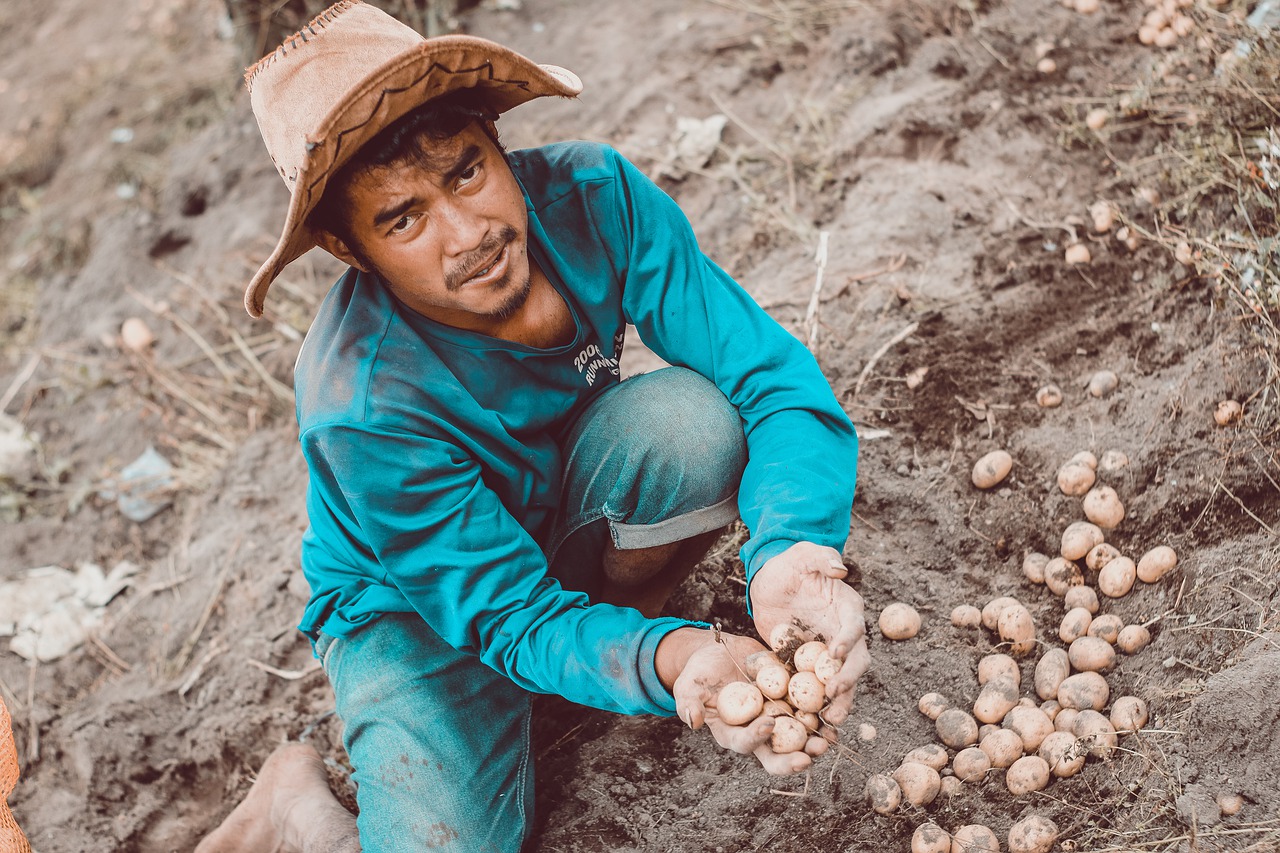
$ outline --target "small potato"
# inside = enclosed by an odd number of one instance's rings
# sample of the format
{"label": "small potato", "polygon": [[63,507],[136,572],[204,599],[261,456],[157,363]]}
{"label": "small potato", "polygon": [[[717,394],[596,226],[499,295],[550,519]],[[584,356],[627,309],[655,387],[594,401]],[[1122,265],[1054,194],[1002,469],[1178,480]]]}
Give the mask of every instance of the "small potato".
{"label": "small potato", "polygon": [[997,836],[987,827],[980,825],[966,825],[957,830],[952,837],[951,853],[1001,853],[1001,848]]}
{"label": "small potato", "polygon": [[773,732],[770,739],[770,748],[774,753],[781,754],[793,753],[803,750],[808,739],[808,733],[802,723],[792,717],[780,716],[775,718]]}
{"label": "small potato", "polygon": [[1011,825],[1008,836],[1009,853],[1049,853],[1057,840],[1059,833],[1057,825],[1047,817],[1032,815]]}
{"label": "small potato", "polygon": [[950,853],[951,847],[951,836],[934,823],[925,823],[916,828],[911,839],[911,853]]}
{"label": "small potato", "polygon": [[975,464],[972,470],[971,479],[976,487],[982,489],[990,489],[1002,482],[1009,474],[1012,468],[1013,460],[1010,454],[1003,450],[995,450],[981,457]]}
{"label": "small potato", "polygon": [[716,708],[721,720],[731,726],[742,726],[759,716],[763,708],[764,698],[759,689],[753,684],[741,681],[735,681],[725,685],[718,693]]}
{"label": "small potato", "polygon": [[1060,468],[1057,477],[1057,481],[1060,491],[1067,496],[1080,497],[1087,493],[1096,481],[1096,474],[1093,468],[1081,463],[1069,462]]}
{"label": "small potato", "polygon": [[827,645],[820,641],[810,641],[799,646],[796,650],[792,661],[794,669],[798,672],[804,671],[813,672],[819,655],[827,651]]}
{"label": "small potato", "polygon": [[1117,733],[1130,733],[1135,732],[1143,728],[1149,720],[1149,710],[1146,702],[1140,698],[1131,696],[1126,696],[1115,699],[1108,719]]}
{"label": "small potato", "polygon": [[1070,675],[1069,657],[1065,650],[1059,648],[1047,651],[1041,658],[1036,667],[1034,679],[1036,693],[1043,700],[1056,700],[1061,683]]}
{"label": "small potato", "polygon": [[867,723],[863,723],[858,726],[857,736],[860,741],[869,743],[874,741],[878,734],[877,729],[873,726]]}
{"label": "small potato", "polygon": [[921,806],[928,805],[937,797],[940,787],[940,774],[931,767],[917,762],[904,762],[892,775],[902,791],[903,798],[912,805]]}
{"label": "small potato", "polygon": [[986,684],[975,701],[972,715],[982,723],[998,724],[1017,703],[1019,698],[1017,685],[1006,679],[995,679]]}
{"label": "small potato", "polygon": [[745,659],[743,667],[745,675],[753,680],[758,676],[759,672],[767,666],[783,666],[781,661],[773,651],[762,651],[751,654]]}
{"label": "small potato", "polygon": [[780,623],[772,629],[769,639],[770,648],[776,652],[786,655],[792,654],[796,648],[807,640],[796,626],[788,623]]}
{"label": "small potato", "polygon": [[1217,801],[1221,814],[1228,817],[1236,815],[1243,808],[1244,800],[1240,794],[1230,794],[1224,793],[1217,796]]}
{"label": "small potato", "polygon": [[1114,372],[1107,370],[1103,370],[1095,373],[1090,379],[1086,387],[1089,394],[1096,398],[1107,397],[1118,388],[1119,380]]}
{"label": "small potato", "polygon": [[886,639],[895,640],[905,640],[916,636],[921,626],[921,618],[916,610],[907,604],[900,602],[896,602],[887,606],[881,613],[879,619],[879,627],[882,634]]}
{"label": "small potato", "polygon": [[1099,712],[1087,709],[1081,711],[1073,726],[1073,732],[1080,741],[1088,747],[1089,754],[1098,758],[1108,758],[1117,745],[1117,735],[1110,721]]}
{"label": "small potato", "polygon": [[1089,709],[1099,711],[1106,706],[1109,695],[1109,688],[1104,677],[1096,672],[1087,671],[1070,676],[1063,681],[1059,688],[1058,700],[1063,707],[1078,710]]}
{"label": "small potato", "polygon": [[785,667],[770,665],[760,670],[755,679],[756,685],[764,696],[770,699],[780,699],[786,696],[791,674]]}
{"label": "small potato", "polygon": [[1063,603],[1068,610],[1076,608],[1084,608],[1092,615],[1097,613],[1100,608],[1100,603],[1094,588],[1084,585],[1070,587],[1063,596]]}
{"label": "small potato", "polygon": [[1171,547],[1161,545],[1151,549],[1138,562],[1136,568],[1137,578],[1146,583],[1155,583],[1176,566],[1178,561],[1177,554]]}
{"label": "small potato", "polygon": [[1111,544],[1103,542],[1093,547],[1088,553],[1085,558],[1086,566],[1093,571],[1100,571],[1108,562],[1117,557],[1121,556],[1120,551]]}
{"label": "small potato", "polygon": [[1021,603],[1012,597],[1002,596],[992,600],[985,605],[982,610],[982,624],[988,631],[998,631],[998,622],[1000,614],[1006,607]]}
{"label": "small potato", "polygon": [[1095,485],[1084,497],[1082,501],[1082,509],[1089,520],[1104,530],[1111,530],[1117,527],[1123,520],[1125,516],[1125,508],[1115,490],[1109,486],[1103,485]]}
{"label": "small potato", "polygon": [[1136,566],[1129,557],[1120,556],[1109,562],[1099,571],[1098,586],[1103,594],[1111,598],[1120,598],[1127,594],[1131,591],[1137,576]]}
{"label": "small potato", "polygon": [[950,760],[948,753],[943,747],[937,744],[930,744],[912,749],[902,760],[924,764],[940,772],[946,767]]}
{"label": "small potato", "polygon": [[1072,561],[1085,557],[1092,548],[1104,541],[1103,531],[1095,524],[1088,522],[1074,522],[1066,528],[1062,536],[1061,545],[1061,555],[1064,559]]}
{"label": "small potato", "polygon": [[1115,666],[1115,652],[1111,645],[1101,638],[1086,635],[1077,639],[1070,644],[1068,651],[1069,661],[1073,669],[1079,672],[1106,672]]}
{"label": "small potato", "polygon": [[932,720],[937,720],[939,716],[952,705],[947,698],[941,694],[936,692],[932,692],[926,694],[919,699],[918,708],[921,713]]}
{"label": "small potato", "polygon": [[952,625],[959,628],[978,628],[981,624],[981,611],[972,605],[962,604],[953,609],[950,617]]}
{"label": "small potato", "polygon": [[1243,414],[1243,409],[1240,403],[1234,400],[1223,400],[1218,403],[1214,412],[1214,419],[1216,424],[1221,427],[1229,426],[1235,423],[1241,419]]}
{"label": "small potato", "polygon": [[1092,621],[1092,615],[1085,607],[1077,607],[1067,612],[1060,624],[1059,636],[1062,641],[1069,644],[1073,642],[1080,637],[1085,636]]}
{"label": "small potato", "polygon": [[788,700],[797,710],[817,713],[825,706],[825,697],[824,686],[812,672],[799,672],[791,676],[788,684],[787,693]]}
{"label": "small potato", "polygon": [[898,783],[891,776],[884,774],[874,774],[869,777],[864,790],[866,798],[874,812],[883,815],[889,815],[896,811],[902,800],[902,792]]}
{"label": "small potato", "polygon": [[780,716],[793,716],[794,710],[785,700],[777,699],[765,699],[761,715],[772,718]]}
{"label": "small potato", "polygon": [[977,672],[977,679],[980,686],[995,679],[1002,678],[1012,681],[1015,686],[1020,685],[1021,674],[1020,669],[1016,661],[1008,655],[1002,654],[992,654],[983,657],[978,663]]}
{"label": "small potato", "polygon": [[991,758],[980,748],[971,746],[958,752],[952,762],[953,773],[962,781],[970,783],[981,781],[992,767]]}
{"label": "small potato", "polygon": [[[1108,201],[1101,200],[1089,206],[1089,212],[1095,233],[1109,233],[1114,226],[1116,219],[1116,207]],[[1086,125],[1093,129],[1099,129],[1105,125],[1108,115],[1106,109],[1096,109],[1090,111],[1086,117]]]}
{"label": "small potato", "polygon": [[950,776],[942,776],[940,782],[940,788],[939,797],[948,798],[957,794],[964,784],[955,775]]}
{"label": "small potato", "polygon": [[993,768],[1007,768],[1023,756],[1025,751],[1021,737],[1015,732],[1005,729],[1000,729],[989,734],[979,742],[979,748],[990,758]]}
{"label": "small potato", "polygon": [[948,747],[959,750],[978,742],[978,725],[973,717],[961,710],[953,708],[945,711],[937,718],[935,726],[938,737]]}
{"label": "small potato", "polygon": [[1096,471],[1099,464],[1097,457],[1090,451],[1084,450],[1076,453],[1068,460],[1068,464],[1073,463],[1083,464],[1087,466],[1092,470]]}
{"label": "small potato", "polygon": [[1100,638],[1111,644],[1115,644],[1123,627],[1123,622],[1119,617],[1113,614],[1105,614],[1095,617],[1088,627],[1087,636]]}
{"label": "small potato", "polygon": [[793,717],[805,727],[807,734],[811,734],[819,731],[822,725],[821,721],[816,713],[798,710],[794,712]]}
{"label": "small potato", "polygon": [[1026,755],[1016,761],[1006,772],[1006,784],[1010,792],[1015,796],[1019,796],[1036,791],[1042,790],[1049,784],[1050,774],[1048,763],[1037,755]]}
{"label": "small potato", "polygon": [[1129,655],[1137,654],[1149,644],[1151,640],[1150,631],[1141,625],[1129,625],[1120,630],[1115,646],[1123,653]]}
{"label": "small potato", "polygon": [[1041,703],[1040,709],[1051,721],[1055,720],[1058,714],[1062,709],[1060,703],[1055,699],[1048,699]]}
{"label": "small potato", "polygon": [[1112,449],[1105,451],[1100,461],[1100,470],[1111,475],[1117,473],[1129,465],[1129,460],[1126,454],[1120,450]]}
{"label": "small potato", "polygon": [[1061,390],[1057,385],[1052,384],[1048,384],[1037,390],[1035,399],[1038,405],[1043,408],[1055,408],[1061,405],[1063,398],[1063,394]]}
{"label": "small potato", "polygon": [[841,662],[833,658],[825,651],[818,656],[814,666],[814,673],[817,677],[824,685],[838,674],[842,666]]}
{"label": "small potato", "polygon": [[1053,723],[1039,708],[1018,706],[1010,710],[1003,722],[1005,728],[1014,732],[1022,739],[1024,752],[1029,754],[1037,750],[1045,737],[1054,731]]}
{"label": "small potato", "polygon": [[998,725],[990,724],[984,724],[979,727],[979,743],[989,735],[1001,729]]}
{"label": "small potato", "polygon": [[[1064,260],[1068,265],[1087,264],[1091,262],[1091,253],[1087,245],[1082,243],[1077,243],[1067,247],[1064,254]],[[1056,71],[1056,61],[1046,57],[1038,63],[1037,68],[1043,73],[1050,74]]]}
{"label": "small potato", "polygon": [[1025,577],[1033,583],[1040,584],[1044,583],[1044,573],[1045,567],[1049,561],[1049,557],[1043,554],[1036,552],[1032,552],[1025,555],[1022,565],[1022,571]]}
{"label": "small potato", "polygon": [[1055,730],[1070,733],[1074,731],[1074,724],[1079,713],[1078,709],[1071,709],[1063,707],[1055,719]]}
{"label": "small potato", "polygon": [[1009,644],[1010,651],[1016,655],[1024,655],[1034,650],[1036,643],[1034,621],[1027,609],[1020,604],[1005,608],[1001,613],[998,623],[998,631],[1002,641]]}
{"label": "small potato", "polygon": [[1046,737],[1040,746],[1038,754],[1045,760],[1054,776],[1061,778],[1073,776],[1083,768],[1088,751],[1087,747],[1079,742],[1073,732],[1065,731],[1055,731]]}
{"label": "small potato", "polygon": [[1077,564],[1062,557],[1055,557],[1049,561],[1045,569],[1045,585],[1055,595],[1064,596],[1068,589],[1084,583],[1083,574]]}
{"label": "small potato", "polygon": [[123,322],[120,332],[121,344],[127,349],[136,353],[144,352],[156,342],[155,336],[145,321],[138,317],[129,317]]}

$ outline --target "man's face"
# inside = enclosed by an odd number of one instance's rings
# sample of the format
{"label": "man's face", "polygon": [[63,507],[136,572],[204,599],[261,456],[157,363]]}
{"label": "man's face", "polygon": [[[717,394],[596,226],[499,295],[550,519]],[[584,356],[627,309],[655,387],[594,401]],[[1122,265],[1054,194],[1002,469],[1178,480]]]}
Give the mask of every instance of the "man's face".
{"label": "man's face", "polygon": [[527,249],[527,213],[522,193],[501,151],[475,122],[451,139],[439,141],[423,138],[421,157],[359,173],[346,188],[349,246],[333,238],[321,243],[335,255],[368,272],[376,272],[401,301],[424,316],[458,328],[490,334],[523,307],[530,290],[530,265]]}

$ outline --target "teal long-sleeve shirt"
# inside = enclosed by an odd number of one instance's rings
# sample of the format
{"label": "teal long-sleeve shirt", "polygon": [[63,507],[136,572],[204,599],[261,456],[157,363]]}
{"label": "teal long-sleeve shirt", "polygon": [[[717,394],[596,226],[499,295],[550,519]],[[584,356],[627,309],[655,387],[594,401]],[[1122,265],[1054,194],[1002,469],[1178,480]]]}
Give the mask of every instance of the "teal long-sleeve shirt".
{"label": "teal long-sleeve shirt", "polygon": [[301,565],[313,592],[299,628],[343,638],[384,613],[415,612],[451,646],[470,652],[529,691],[558,694],[581,704],[626,713],[673,714],[675,702],[656,676],[653,659],[660,639],[686,621],[645,618],[633,609],[593,603],[550,578],[545,553],[561,492],[561,438],[593,397],[619,381],[617,367],[628,322],[658,355],[713,380],[742,416],[749,458],[738,495],[739,511],[751,534],[741,553],[750,579],[765,561],[800,540],[841,548],[848,533],[857,451],[857,436],[810,354],[699,249],[689,223],[671,199],[612,148],[586,143],[564,143],[507,155],[528,207],[528,249],[572,311],[577,333],[566,346],[543,350],[437,324],[402,305],[372,276],[352,269],[331,288],[308,334],[294,372],[300,440],[310,475]]}

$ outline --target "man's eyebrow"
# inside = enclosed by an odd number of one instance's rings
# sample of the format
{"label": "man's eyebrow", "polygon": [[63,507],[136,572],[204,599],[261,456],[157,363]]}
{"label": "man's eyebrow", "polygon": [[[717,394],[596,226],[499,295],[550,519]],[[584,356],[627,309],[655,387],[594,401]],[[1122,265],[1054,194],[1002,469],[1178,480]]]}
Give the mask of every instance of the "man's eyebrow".
{"label": "man's eyebrow", "polygon": [[443,182],[445,186],[452,184],[462,173],[467,170],[480,154],[480,147],[475,144],[469,144],[460,154],[451,167],[443,172]]}
{"label": "man's eyebrow", "polygon": [[390,222],[397,220],[412,208],[420,204],[422,200],[417,195],[404,199],[392,206],[381,210],[374,216],[374,226],[379,228]]}
{"label": "man's eyebrow", "polygon": [[[469,168],[479,155],[481,150],[478,145],[470,144],[462,151],[451,166],[442,173],[442,184],[447,186],[453,183],[461,174]],[[412,208],[421,204],[423,200],[416,195],[402,200],[392,206],[380,210],[374,217],[374,227],[381,227],[390,222],[397,220]]]}

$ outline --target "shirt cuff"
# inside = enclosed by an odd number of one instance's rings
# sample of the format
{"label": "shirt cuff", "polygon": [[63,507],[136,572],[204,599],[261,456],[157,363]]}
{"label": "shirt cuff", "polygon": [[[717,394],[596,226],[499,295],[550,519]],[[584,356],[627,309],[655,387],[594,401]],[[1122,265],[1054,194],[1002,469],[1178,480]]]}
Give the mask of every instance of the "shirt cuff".
{"label": "shirt cuff", "polygon": [[668,634],[678,629],[688,627],[707,629],[711,627],[708,623],[669,617],[650,620],[650,627],[641,641],[639,652],[639,670],[643,687],[651,706],[650,712],[658,716],[675,717],[676,709],[674,697],[661,682],[656,672],[656,654],[659,643]]}

